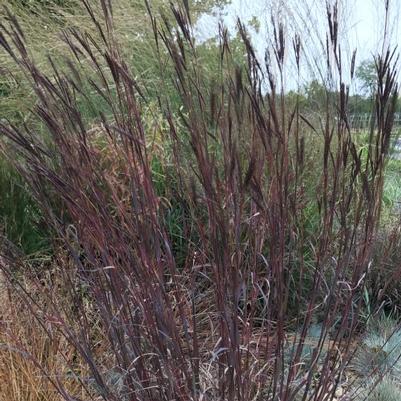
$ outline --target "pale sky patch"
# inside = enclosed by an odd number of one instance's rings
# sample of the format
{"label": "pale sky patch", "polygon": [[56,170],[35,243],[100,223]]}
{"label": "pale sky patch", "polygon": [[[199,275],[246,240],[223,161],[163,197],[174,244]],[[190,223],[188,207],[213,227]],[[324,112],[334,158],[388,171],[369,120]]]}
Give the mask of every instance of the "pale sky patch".
{"label": "pale sky patch", "polygon": [[[223,8],[215,8],[210,12],[201,16],[196,26],[196,35],[199,42],[215,37],[218,32],[218,25],[221,20],[233,36],[236,32],[236,25],[238,16],[243,22],[249,22],[257,18],[259,25],[258,31],[250,24],[249,31],[258,54],[262,59],[272,34],[271,15],[279,15],[286,29],[287,43],[290,44],[295,32],[300,32],[302,39],[305,56],[310,64],[310,70],[317,69],[312,73],[319,75],[320,66],[324,70],[324,52],[325,36],[327,31],[326,0],[233,0]],[[383,43],[385,20],[385,0],[343,0],[339,2],[340,26],[340,42],[342,47],[343,59],[350,61],[353,49],[357,49],[357,64],[366,59],[370,59],[381,51]],[[386,46],[390,45],[393,48],[401,42],[401,31],[399,27],[401,0],[391,0]],[[348,62],[344,61],[345,67]]]}

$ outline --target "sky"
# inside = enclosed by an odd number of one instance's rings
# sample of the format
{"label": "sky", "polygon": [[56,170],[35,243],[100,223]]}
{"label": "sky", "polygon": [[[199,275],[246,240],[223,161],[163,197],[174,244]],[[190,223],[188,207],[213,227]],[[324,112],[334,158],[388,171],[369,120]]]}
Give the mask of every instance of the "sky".
{"label": "sky", "polygon": [[[214,37],[218,31],[218,25],[221,20],[231,33],[235,34],[237,17],[240,17],[242,21],[258,20],[259,26],[258,30],[249,24],[249,31],[258,54],[262,58],[271,37],[271,14],[279,15],[284,24],[287,38],[287,43],[291,43],[294,32],[301,32],[306,62],[309,66],[307,74],[320,75],[319,69],[324,66],[323,49],[327,27],[325,14],[326,0],[231,0],[225,7],[221,8],[216,7],[210,12],[201,16],[196,24],[196,38],[201,42]],[[350,61],[353,50],[357,49],[357,64],[366,59],[370,59],[382,49],[385,15],[385,0],[339,0],[340,26],[340,41],[342,45],[343,58]],[[389,24],[387,45],[401,44],[400,12],[401,8],[401,0],[390,0]],[[294,84],[293,80],[290,85]]]}
{"label": "sky", "polygon": [[[353,36],[352,39],[354,45],[361,49],[364,54],[368,54],[376,49],[380,44],[383,31],[383,22],[385,17],[384,8],[384,0],[352,0],[353,6],[351,10],[351,21],[350,28]],[[399,26],[399,22],[401,5],[401,0],[393,0],[390,4],[390,31],[392,39],[392,44],[401,43],[401,31]]]}

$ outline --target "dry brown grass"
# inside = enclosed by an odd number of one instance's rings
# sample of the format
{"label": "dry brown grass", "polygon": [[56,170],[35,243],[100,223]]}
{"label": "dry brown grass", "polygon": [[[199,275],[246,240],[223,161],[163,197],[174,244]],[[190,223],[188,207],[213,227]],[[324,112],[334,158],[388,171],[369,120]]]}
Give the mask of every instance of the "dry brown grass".
{"label": "dry brown grass", "polygon": [[[3,276],[0,285],[1,296],[0,313],[0,401],[58,401],[64,399],[54,386],[59,382],[65,386],[70,394],[80,400],[88,399],[83,386],[69,374],[70,365],[79,370],[79,359],[73,349],[62,335],[50,327],[43,328],[25,305],[7,290],[6,281]],[[45,334],[45,329],[52,335]]]}

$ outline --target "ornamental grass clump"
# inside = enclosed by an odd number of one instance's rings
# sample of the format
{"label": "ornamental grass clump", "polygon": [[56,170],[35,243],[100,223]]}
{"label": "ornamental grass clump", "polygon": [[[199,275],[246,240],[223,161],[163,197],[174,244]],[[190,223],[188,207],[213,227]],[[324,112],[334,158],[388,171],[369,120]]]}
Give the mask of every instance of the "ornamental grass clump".
{"label": "ornamental grass clump", "polygon": [[377,379],[372,379],[369,386],[361,392],[358,399],[362,400],[373,401],[396,401],[400,399],[401,395],[401,390],[398,383],[392,379],[387,377],[383,378],[384,377]]}
{"label": "ornamental grass clump", "polygon": [[398,382],[401,374],[401,331],[398,323],[390,317],[383,315],[376,319],[372,318],[368,325],[367,330],[363,337],[362,344],[358,350],[352,364],[355,371],[362,377],[369,377],[375,374],[386,376]]}
{"label": "ornamental grass clump", "polygon": [[401,395],[401,391],[399,386],[391,379],[385,379],[381,381],[369,396],[367,401],[396,401],[400,399]]}
{"label": "ornamental grass clump", "polygon": [[[167,127],[162,133],[164,152],[158,152],[159,162],[175,179],[162,196],[155,186],[160,178],[149,143],[148,94],[127,61],[115,35],[112,2],[100,0],[103,16],[99,19],[88,1],[82,1],[97,31],[96,39],[83,29],[71,28],[62,33],[71,55],[62,62],[49,57],[50,72],[45,73],[30,55],[23,32],[11,12],[0,26],[0,45],[29,81],[36,98],[32,111],[46,129],[40,136],[33,126],[0,121],[1,147],[27,182],[55,236],[53,264],[61,266],[55,273],[59,287],[52,279],[43,285],[38,271],[35,295],[15,278],[16,261],[10,260],[1,268],[27,306],[42,298],[31,311],[39,323],[58,332],[78,353],[86,369],[70,366],[84,388],[81,398],[112,401],[215,400],[332,400],[353,355],[352,338],[358,329],[364,284],[369,270],[381,210],[384,174],[398,94],[395,52],[386,49],[376,57],[377,91],[373,107],[376,122],[371,128],[368,149],[362,154],[348,122],[349,85],[354,76],[355,54],[351,57],[349,72],[344,69],[338,30],[338,5],[327,6],[327,39],[324,51],[328,86],[319,125],[301,115],[298,103],[287,105],[285,93],[286,54],[293,54],[299,76],[303,67],[302,36],[286,37],[283,22],[278,15],[272,19],[273,39],[264,63],[257,57],[244,25],[238,21],[238,31],[245,57],[238,63],[233,57],[229,35],[222,26],[218,41],[217,71],[212,78],[200,67],[188,1],[170,7],[174,19],[156,15],[146,2],[154,37],[148,44],[153,47],[162,82],[173,83],[174,100],[161,84],[156,103]],[[81,116],[80,104],[91,101],[85,90],[88,86],[107,103],[107,112],[91,107],[98,120],[97,136],[102,134],[109,158],[99,150],[99,137],[94,140],[92,126]],[[180,236],[185,237],[178,258],[168,217],[174,204],[181,207]],[[301,361],[314,316],[319,316],[320,328],[306,365]],[[62,380],[50,381],[64,400],[74,400]],[[305,210],[317,212],[313,235],[308,231]],[[306,146],[312,136],[321,153]],[[101,353],[97,352],[101,343],[109,346]],[[289,358],[286,350],[290,341],[292,351]]]}

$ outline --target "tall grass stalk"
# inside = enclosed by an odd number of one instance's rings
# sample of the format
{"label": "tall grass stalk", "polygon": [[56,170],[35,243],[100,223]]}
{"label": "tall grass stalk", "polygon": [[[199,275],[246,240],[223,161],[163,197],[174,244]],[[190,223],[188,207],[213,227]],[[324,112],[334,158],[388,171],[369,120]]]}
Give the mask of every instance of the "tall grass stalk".
{"label": "tall grass stalk", "polygon": [[[247,62],[243,68],[231,57],[229,36],[223,27],[220,33],[219,70],[213,83],[199,66],[187,1],[171,8],[176,22],[154,16],[150,4],[146,4],[160,60],[160,74],[165,74],[163,59],[167,53],[175,71],[163,77],[172,80],[182,105],[176,110],[162,89],[158,101],[169,128],[163,142],[176,177],[175,189],[190,218],[184,261],[177,265],[170,234],[165,222],[166,200],[157,195],[143,110],[148,100],[132,74],[114,33],[113,14],[110,2],[102,0],[103,18],[99,21],[89,2],[83,2],[98,32],[99,41],[75,28],[63,32],[71,53],[67,69],[50,59],[52,72],[43,73],[31,58],[18,22],[10,13],[0,29],[0,44],[29,79],[37,100],[34,112],[47,128],[48,137],[37,135],[34,129],[1,122],[2,145],[28,183],[71,258],[59,271],[68,304],[61,304],[51,285],[40,290],[46,301],[46,315],[35,304],[35,296],[13,280],[17,290],[40,323],[56,328],[78,352],[90,371],[91,380],[86,383],[88,399],[121,400],[332,400],[353,353],[352,339],[358,328],[358,313],[362,305],[363,287],[371,262],[382,202],[384,171],[398,93],[394,53],[388,50],[376,57],[377,89],[375,105],[376,126],[372,127],[367,155],[362,156],[354,140],[347,118],[349,87],[345,82],[338,32],[337,5],[327,7],[327,75],[337,91],[328,91],[320,128],[302,116],[297,103],[291,110],[287,107],[283,83],[287,52],[294,52],[299,74],[302,67],[302,37],[296,35],[291,46],[285,41],[284,28],[278,16],[273,22],[275,36],[264,65],[256,57],[244,26],[237,22]],[[109,114],[98,112],[101,128],[95,133],[82,118],[76,98],[85,98],[84,79],[76,65],[89,62],[93,72],[87,83],[107,102]],[[321,147],[313,196],[309,196],[310,155],[316,153],[306,145],[315,134]],[[307,364],[302,359],[309,329],[317,316],[322,326]],[[94,352],[100,335],[93,332],[94,319],[111,347],[103,359]],[[319,216],[313,236],[308,234],[304,209],[314,207]],[[65,400],[73,400],[60,380],[53,383]],[[99,137],[111,156],[108,160],[99,149]],[[65,214],[58,213],[53,202],[62,203]],[[4,265],[3,270],[12,281],[12,271]]]}

